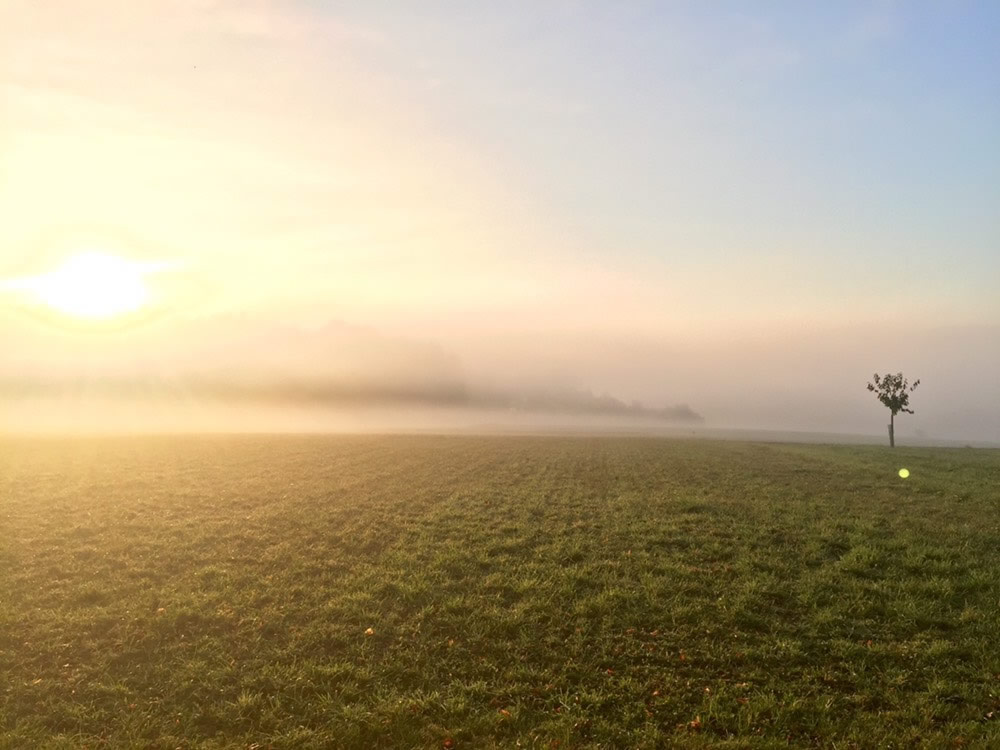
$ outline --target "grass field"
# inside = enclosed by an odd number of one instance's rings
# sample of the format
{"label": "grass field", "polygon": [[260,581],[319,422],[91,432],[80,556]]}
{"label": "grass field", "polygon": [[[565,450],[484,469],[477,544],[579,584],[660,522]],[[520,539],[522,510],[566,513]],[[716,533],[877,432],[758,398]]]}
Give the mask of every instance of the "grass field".
{"label": "grass field", "polygon": [[335,437],[68,439],[0,441],[0,747],[343,748],[1000,747],[1000,451],[792,445],[616,438]]}

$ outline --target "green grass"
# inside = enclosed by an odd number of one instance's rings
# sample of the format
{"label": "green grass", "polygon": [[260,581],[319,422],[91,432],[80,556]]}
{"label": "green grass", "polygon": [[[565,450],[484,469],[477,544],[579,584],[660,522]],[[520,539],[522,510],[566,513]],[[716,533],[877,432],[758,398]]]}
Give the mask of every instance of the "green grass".
{"label": "green grass", "polygon": [[243,438],[0,441],[0,747],[486,748],[823,747],[1000,747],[1000,455],[998,451],[755,444],[636,439],[414,437]]}

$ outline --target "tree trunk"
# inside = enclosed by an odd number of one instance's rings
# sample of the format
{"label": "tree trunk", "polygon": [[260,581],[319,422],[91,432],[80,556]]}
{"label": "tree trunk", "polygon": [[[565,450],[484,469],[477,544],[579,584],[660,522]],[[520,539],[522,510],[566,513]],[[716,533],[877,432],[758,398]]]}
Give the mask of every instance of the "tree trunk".
{"label": "tree trunk", "polygon": [[889,431],[890,447],[894,449],[894,412],[891,412],[891,416],[890,420]]}

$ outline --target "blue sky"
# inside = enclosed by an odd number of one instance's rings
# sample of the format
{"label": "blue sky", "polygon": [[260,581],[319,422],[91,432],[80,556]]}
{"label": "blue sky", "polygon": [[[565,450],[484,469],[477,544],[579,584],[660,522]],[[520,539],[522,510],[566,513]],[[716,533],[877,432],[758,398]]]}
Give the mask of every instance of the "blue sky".
{"label": "blue sky", "polygon": [[408,14],[395,8],[355,19],[384,30],[401,43],[377,65],[412,96],[434,132],[467,144],[498,171],[498,179],[513,183],[591,253],[641,253],[662,259],[731,252],[734,233],[765,254],[801,253],[827,263],[823,247],[837,241],[839,253],[908,275],[895,261],[904,250],[920,274],[948,254],[956,278],[961,278],[961,261],[997,269],[997,226],[1000,102],[999,10],[994,4],[770,3],[750,9],[746,3],[552,4],[529,3],[484,11],[455,11],[459,4],[421,6]]}

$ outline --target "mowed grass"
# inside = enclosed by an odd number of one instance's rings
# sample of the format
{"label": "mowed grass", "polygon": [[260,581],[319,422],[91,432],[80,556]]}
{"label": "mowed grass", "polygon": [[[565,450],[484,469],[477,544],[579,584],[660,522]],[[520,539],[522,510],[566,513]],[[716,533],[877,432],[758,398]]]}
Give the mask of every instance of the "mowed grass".
{"label": "mowed grass", "polygon": [[0,467],[0,747],[309,748],[1000,747],[1000,451],[752,444],[647,439],[414,437],[239,437],[3,441]]}

